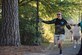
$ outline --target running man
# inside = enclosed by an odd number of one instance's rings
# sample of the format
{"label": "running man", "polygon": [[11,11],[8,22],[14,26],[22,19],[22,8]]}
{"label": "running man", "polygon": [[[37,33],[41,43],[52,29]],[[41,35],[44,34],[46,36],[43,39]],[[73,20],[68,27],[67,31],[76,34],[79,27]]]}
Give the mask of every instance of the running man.
{"label": "running man", "polygon": [[58,45],[59,50],[60,50],[59,54],[62,55],[63,55],[62,52],[62,41],[64,40],[65,36],[65,29],[64,31],[65,27],[66,26],[71,32],[71,27],[70,26],[67,22],[62,16],[62,13],[60,12],[57,13],[57,18],[54,19],[50,21],[45,21],[41,19],[40,19],[43,23],[50,24],[55,24],[55,38],[54,39]]}

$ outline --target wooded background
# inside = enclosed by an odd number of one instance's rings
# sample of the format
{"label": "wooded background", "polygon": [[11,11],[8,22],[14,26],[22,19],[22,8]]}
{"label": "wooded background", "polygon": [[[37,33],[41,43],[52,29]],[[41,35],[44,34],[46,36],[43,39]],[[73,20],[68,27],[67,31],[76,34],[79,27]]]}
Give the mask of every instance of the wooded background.
{"label": "wooded background", "polygon": [[[0,43],[2,45],[21,45],[19,44],[26,45],[35,45],[38,41],[38,43],[45,42],[49,42],[53,40],[54,32],[54,25],[52,24],[53,25],[48,25],[41,22],[37,22],[37,12],[38,12],[38,16],[39,16],[38,18],[40,18],[47,21],[47,20],[51,20],[55,18],[56,18],[56,13],[61,10],[63,14],[63,17],[67,20],[73,19],[76,23],[80,22],[82,17],[82,1],[80,0],[1,0],[3,1],[0,0],[0,34],[1,32]],[[37,1],[38,1],[39,5],[38,6],[39,7],[37,11]],[[37,24],[35,23],[38,23],[38,32],[36,28],[37,26]]]}

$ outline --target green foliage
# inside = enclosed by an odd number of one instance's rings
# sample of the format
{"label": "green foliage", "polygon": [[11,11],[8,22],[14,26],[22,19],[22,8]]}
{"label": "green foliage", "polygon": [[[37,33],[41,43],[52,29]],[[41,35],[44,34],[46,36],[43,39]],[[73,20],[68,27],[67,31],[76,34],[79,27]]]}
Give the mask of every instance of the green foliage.
{"label": "green foliage", "polygon": [[[19,13],[20,25],[20,29],[21,39],[21,43],[25,45],[26,44],[27,45],[31,45],[35,44],[36,38],[36,20],[35,22],[36,18],[36,7],[32,6],[32,5],[36,3],[32,2],[32,4],[28,3],[24,4],[24,6],[19,6]],[[28,1],[27,0],[27,2],[28,2]]]}
{"label": "green foliage", "polygon": [[[46,41],[48,42],[53,35],[50,34],[54,33],[54,25],[49,25],[49,26],[45,24],[42,24],[40,21],[39,26],[39,28],[44,28],[42,29],[37,32],[36,32],[36,26],[36,21],[35,21],[37,16],[36,15],[37,11],[36,2],[35,0],[19,0],[19,11],[20,25],[20,30],[22,43],[29,44],[35,43],[37,39],[36,34],[37,36],[37,34],[35,33],[38,33],[38,36],[40,36],[42,39],[43,42],[47,42]],[[82,8],[80,7],[79,9],[80,3],[77,3],[81,1],[82,0],[77,1],[79,0],[74,1],[76,0],[61,0],[63,1],[59,0],[39,0],[39,14],[40,18],[44,19],[45,20],[51,20],[57,16],[55,15],[57,12],[57,11],[61,10],[63,14],[63,17],[67,20],[68,20],[72,18],[73,19],[77,19],[78,17],[78,10]],[[44,37],[41,37],[41,32],[42,33],[43,33],[42,36]]]}
{"label": "green foliage", "polygon": [[[40,40],[42,39],[43,42],[49,42],[50,38],[54,37],[53,36],[52,34],[54,34],[54,25],[50,25],[44,24],[41,22],[39,22],[39,30],[37,33],[36,29],[36,25],[37,27],[36,22],[37,15],[36,12],[37,14],[37,9],[36,0],[19,0],[19,18],[20,22],[19,20],[20,24],[20,29],[21,43],[24,44],[31,45],[35,44],[37,40],[41,42]],[[78,19],[79,13],[79,12],[82,13],[82,1],[80,0],[61,0],[63,1],[59,0],[39,0],[39,17],[43,19],[44,20],[51,20],[56,17],[56,13],[60,10],[62,11],[63,15],[63,17],[67,20],[71,19],[71,18],[75,20]],[[2,19],[1,21],[0,19],[0,25],[1,23]],[[36,37],[37,34],[39,37]],[[1,0],[0,0],[0,4],[1,4]],[[1,14],[0,16],[1,19]],[[1,9],[0,12],[1,13]],[[1,25],[0,27],[1,29]]]}
{"label": "green foliage", "polygon": [[22,44],[32,45],[34,42],[34,40],[33,39],[37,36],[35,35],[36,31],[34,24],[30,24],[33,22],[31,21],[29,21],[24,19],[20,19],[20,28],[21,40]]}

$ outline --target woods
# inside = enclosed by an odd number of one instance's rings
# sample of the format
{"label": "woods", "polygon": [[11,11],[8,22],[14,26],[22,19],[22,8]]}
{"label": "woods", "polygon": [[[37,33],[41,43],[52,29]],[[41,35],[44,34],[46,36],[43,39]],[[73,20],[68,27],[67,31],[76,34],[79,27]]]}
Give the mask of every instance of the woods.
{"label": "woods", "polygon": [[[37,43],[48,42],[52,41],[54,34],[53,36],[54,30],[53,32],[54,28],[53,28],[54,26],[53,25],[49,26],[51,25],[44,24],[40,22],[39,23],[39,18],[42,18],[44,20],[51,20],[56,17],[56,12],[61,10],[63,14],[63,16],[66,20],[73,19],[77,24],[80,20],[81,22],[82,16],[82,1],[80,0],[48,0],[50,1],[46,0],[36,0],[38,1],[34,0],[2,0],[2,1],[0,0],[0,45],[3,46],[11,46],[15,45],[13,46],[28,45],[36,45]],[[82,47],[81,48],[82,50]]]}

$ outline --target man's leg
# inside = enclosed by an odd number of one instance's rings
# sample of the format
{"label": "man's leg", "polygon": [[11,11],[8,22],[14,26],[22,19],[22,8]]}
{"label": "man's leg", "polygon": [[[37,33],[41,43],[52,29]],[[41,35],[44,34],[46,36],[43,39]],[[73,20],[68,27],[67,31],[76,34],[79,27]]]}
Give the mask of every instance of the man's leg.
{"label": "man's leg", "polygon": [[60,54],[62,54],[62,50],[63,42],[65,38],[65,35],[61,34],[59,38],[59,42],[58,40],[59,43],[58,43],[60,51]]}
{"label": "man's leg", "polygon": [[62,41],[59,37],[58,43],[58,47],[60,52],[58,53],[62,54]]}
{"label": "man's leg", "polygon": [[54,38],[54,47],[57,46],[58,42],[58,40],[57,40],[59,35],[55,35]]}
{"label": "man's leg", "polygon": [[74,40],[74,48],[76,48],[76,40]]}
{"label": "man's leg", "polygon": [[62,54],[62,46],[61,48],[62,43],[61,45],[62,42],[60,37],[62,36],[59,35],[55,35],[55,37],[54,41],[55,39],[54,44],[56,43],[58,46],[59,50],[59,54]]}
{"label": "man's leg", "polygon": [[78,44],[80,44],[80,36],[78,36],[77,43]]}
{"label": "man's leg", "polygon": [[58,46],[59,50],[59,54],[62,54],[62,40],[63,40],[65,35],[55,35],[55,41]]}
{"label": "man's leg", "polygon": [[71,36],[71,43],[73,40],[73,33]]}
{"label": "man's leg", "polygon": [[76,48],[76,36],[73,36],[73,44],[74,46],[72,47]]}

